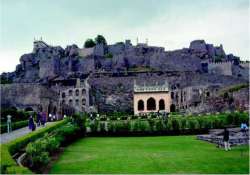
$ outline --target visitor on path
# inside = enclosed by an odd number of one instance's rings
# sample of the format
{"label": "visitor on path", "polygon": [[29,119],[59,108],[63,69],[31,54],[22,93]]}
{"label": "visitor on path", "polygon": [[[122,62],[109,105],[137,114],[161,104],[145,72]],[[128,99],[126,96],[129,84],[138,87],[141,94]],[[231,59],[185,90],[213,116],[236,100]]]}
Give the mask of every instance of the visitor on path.
{"label": "visitor on path", "polygon": [[246,136],[246,133],[248,129],[248,127],[246,123],[241,123],[241,131],[243,136]]}
{"label": "visitor on path", "polygon": [[9,134],[12,130],[11,123],[11,118],[12,116],[11,115],[7,115],[7,131]]}
{"label": "visitor on path", "polygon": [[44,112],[42,112],[42,116],[41,121],[42,126],[45,126],[46,120],[46,113]]}
{"label": "visitor on path", "polygon": [[229,132],[226,127],[225,129],[224,127],[224,130],[223,135],[224,147],[226,151],[231,150],[229,142]]}
{"label": "visitor on path", "polygon": [[33,131],[35,131],[36,127],[36,125],[35,124],[32,116],[30,116],[29,121],[29,129]]}
{"label": "visitor on path", "polygon": [[53,121],[52,115],[50,113],[49,115],[48,118],[49,116],[49,121]]}
{"label": "visitor on path", "polygon": [[56,121],[56,115],[54,113],[53,117],[53,121]]}
{"label": "visitor on path", "polygon": [[41,124],[41,119],[42,117],[40,111],[37,115],[37,126],[40,126]]}

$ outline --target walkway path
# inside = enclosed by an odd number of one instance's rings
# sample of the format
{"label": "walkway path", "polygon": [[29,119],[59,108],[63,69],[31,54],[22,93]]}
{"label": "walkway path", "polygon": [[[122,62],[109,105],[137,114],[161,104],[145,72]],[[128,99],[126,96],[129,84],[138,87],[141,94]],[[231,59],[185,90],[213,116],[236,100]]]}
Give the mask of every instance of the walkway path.
{"label": "walkway path", "polygon": [[[31,132],[32,132],[32,131],[28,129],[28,126],[26,127],[15,130],[10,133],[6,133],[2,134],[1,135],[0,143],[3,144],[1,143],[6,143],[11,141],[17,138],[27,134]],[[46,126],[51,124],[54,122],[48,122],[47,121]],[[41,126],[39,127],[37,127],[36,130],[38,130],[42,128],[45,128]]]}

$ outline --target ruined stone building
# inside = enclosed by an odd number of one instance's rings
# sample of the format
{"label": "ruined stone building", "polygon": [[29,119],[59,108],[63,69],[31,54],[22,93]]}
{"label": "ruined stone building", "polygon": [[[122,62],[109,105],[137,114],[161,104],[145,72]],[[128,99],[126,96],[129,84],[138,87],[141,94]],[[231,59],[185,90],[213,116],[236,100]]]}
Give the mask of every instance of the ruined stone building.
{"label": "ruined stone building", "polygon": [[[155,110],[176,111],[187,113],[199,113],[211,111],[220,111],[241,108],[245,111],[249,105],[247,100],[248,94],[248,88],[241,89],[237,92],[229,94],[231,101],[229,102],[221,94],[225,88],[245,84],[249,84],[249,62],[241,62],[240,58],[231,54],[226,54],[222,45],[216,47],[212,44],[208,44],[203,40],[196,40],[191,42],[189,47],[177,50],[167,51],[163,47],[151,46],[147,43],[139,43],[134,45],[128,40],[110,45],[104,43],[100,43],[90,48],[80,48],[75,44],[67,46],[65,49],[59,46],[52,46],[47,44],[41,40],[35,40],[32,52],[22,55],[15,71],[1,74],[1,79],[10,84],[1,84],[1,107],[7,107],[11,106],[22,109],[31,108],[37,112],[40,108],[48,113],[56,113],[60,115],[69,114],[76,112],[89,112],[94,111],[103,113],[119,111],[133,113],[139,113],[133,109],[138,109],[139,105],[139,101],[135,101],[134,94],[138,97],[141,92],[136,92],[134,81],[141,87],[144,83],[148,86],[158,85],[163,86],[165,82],[168,82],[168,90],[162,91],[158,98],[154,97],[155,103]],[[144,110],[147,109],[147,95],[143,95]],[[164,105],[159,105],[160,101],[164,95]],[[144,93],[147,94],[152,93],[149,91]]]}

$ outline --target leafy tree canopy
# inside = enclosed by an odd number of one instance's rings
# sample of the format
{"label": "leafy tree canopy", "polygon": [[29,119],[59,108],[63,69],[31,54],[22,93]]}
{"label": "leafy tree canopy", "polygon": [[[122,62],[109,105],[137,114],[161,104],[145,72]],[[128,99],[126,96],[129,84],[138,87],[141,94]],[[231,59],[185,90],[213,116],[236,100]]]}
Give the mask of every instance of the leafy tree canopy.
{"label": "leafy tree canopy", "polygon": [[87,48],[91,48],[95,46],[96,44],[93,39],[87,39],[84,44],[84,47]]}
{"label": "leafy tree canopy", "polygon": [[97,37],[95,39],[96,44],[101,44],[101,43],[105,45],[107,45],[106,38],[105,40],[104,36],[100,35],[97,35]]}

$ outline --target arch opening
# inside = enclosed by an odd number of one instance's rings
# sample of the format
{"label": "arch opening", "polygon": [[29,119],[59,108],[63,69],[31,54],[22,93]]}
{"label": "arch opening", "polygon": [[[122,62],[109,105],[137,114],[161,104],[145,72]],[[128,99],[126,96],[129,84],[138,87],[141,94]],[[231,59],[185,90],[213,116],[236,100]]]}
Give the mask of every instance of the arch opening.
{"label": "arch opening", "polygon": [[28,107],[24,109],[26,110],[24,111],[34,111],[32,107]]}
{"label": "arch opening", "polygon": [[143,100],[139,100],[138,103],[138,111],[143,111],[144,109],[144,104]]}
{"label": "arch opening", "polygon": [[162,98],[159,102],[159,110],[165,110],[165,103],[163,99]]}
{"label": "arch opening", "polygon": [[170,112],[176,112],[176,106],[173,104],[171,104],[170,107]]}
{"label": "arch opening", "polygon": [[156,103],[155,99],[151,97],[151,99],[150,97],[147,101],[147,110],[152,111],[152,110],[156,110]]}

